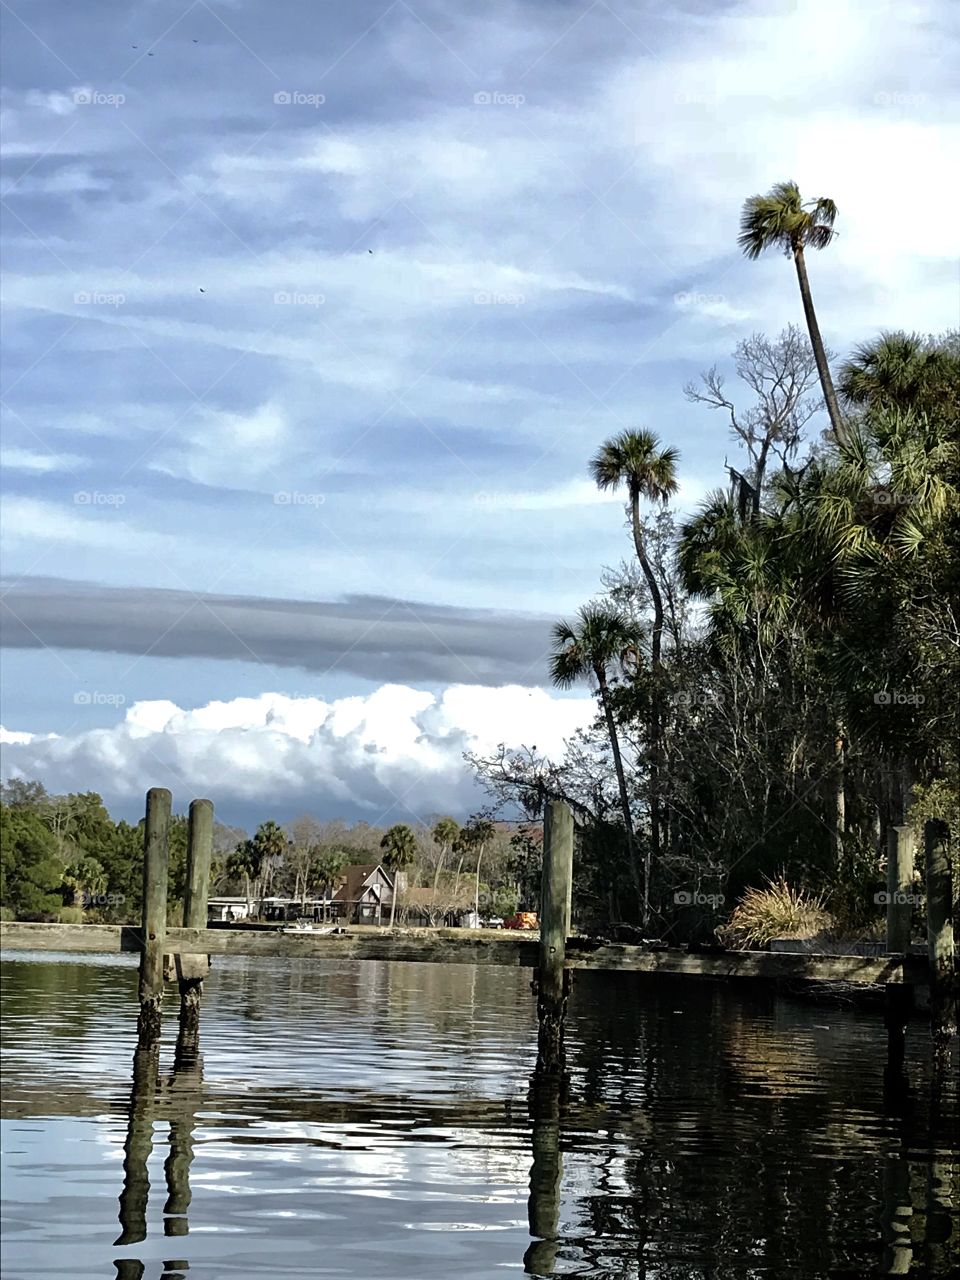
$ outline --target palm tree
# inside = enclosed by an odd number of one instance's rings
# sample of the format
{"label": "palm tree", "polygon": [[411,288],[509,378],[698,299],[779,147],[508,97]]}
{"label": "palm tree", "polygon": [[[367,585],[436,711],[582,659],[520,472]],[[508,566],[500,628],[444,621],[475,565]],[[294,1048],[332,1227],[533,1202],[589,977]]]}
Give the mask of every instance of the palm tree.
{"label": "palm tree", "polygon": [[394,824],[381,839],[380,846],[385,852],[383,863],[393,875],[394,881],[391,899],[390,928],[394,927],[396,909],[400,886],[399,873],[414,860],[417,850],[416,838],[411,828],[405,824]]}
{"label": "palm tree", "polygon": [[252,917],[252,888],[259,880],[262,867],[260,854],[251,838],[237,843],[234,852],[227,858],[226,871],[231,878],[243,877],[244,882],[247,918]]}
{"label": "palm tree", "polygon": [[462,833],[468,846],[477,850],[477,859],[475,873],[475,918],[479,924],[479,893],[481,864],[484,851],[486,845],[495,833],[495,825],[489,818],[478,816],[473,818]]}
{"label": "palm tree", "polygon": [[626,430],[604,444],[589,464],[593,478],[601,490],[617,490],[622,484],[627,487],[635,550],[650,592],[654,611],[654,623],[651,642],[651,665],[653,677],[653,692],[651,712],[650,805],[651,838],[644,892],[644,925],[649,921],[649,869],[651,859],[659,861],[661,840],[660,783],[661,761],[661,691],[662,663],[661,659],[664,610],[661,590],[647,553],[640,516],[640,501],[643,497],[653,503],[665,504],[678,490],[677,469],[679,454],[675,448],[664,448],[656,435],[648,430]]}
{"label": "palm tree", "polygon": [[339,881],[348,857],[347,851],[337,847],[314,847],[311,851],[313,855],[309,870],[309,875],[324,897],[324,920],[327,916],[327,891]]}
{"label": "palm tree", "polygon": [[639,628],[618,609],[604,604],[588,604],[579,611],[575,623],[559,622],[553,628],[553,650],[550,660],[551,681],[559,688],[568,688],[592,674],[596,680],[602,709],[606,722],[617,778],[628,852],[635,882],[637,877],[632,819],[616,724],[614,717],[608,678],[608,669],[612,664],[620,665],[638,649],[640,641]]}
{"label": "palm tree", "polygon": [[795,181],[776,183],[768,193],[751,196],[743,204],[738,243],[746,257],[755,261],[767,248],[776,247],[794,259],[808,331],[816,362],[826,407],[835,439],[841,443],[847,437],[813,303],[804,254],[805,248],[822,249],[830,244],[835,234],[833,226],[837,216],[837,207],[831,199],[823,197],[804,203]]}
{"label": "palm tree", "polygon": [[435,870],[433,887],[432,904],[435,909],[440,875],[447,854],[456,842],[460,834],[460,827],[452,817],[446,816],[438,820],[431,831],[431,835],[435,843],[440,846],[440,853]]}
{"label": "palm tree", "polygon": [[679,454],[675,448],[663,448],[657,436],[646,429],[626,430],[603,445],[590,463],[590,471],[600,490],[616,490],[623,484],[628,490],[634,542],[637,556],[651,595],[654,611],[654,623],[651,647],[651,661],[655,673],[660,669],[664,610],[661,590],[647,554],[640,516],[640,499],[645,498],[654,503],[665,504],[678,490],[676,470]]}

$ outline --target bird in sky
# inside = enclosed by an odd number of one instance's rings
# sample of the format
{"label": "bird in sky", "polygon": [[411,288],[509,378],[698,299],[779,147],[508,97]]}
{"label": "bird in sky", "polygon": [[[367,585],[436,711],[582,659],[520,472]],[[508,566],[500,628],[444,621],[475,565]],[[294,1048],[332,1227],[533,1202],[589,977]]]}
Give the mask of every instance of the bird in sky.
{"label": "bird in sky", "polygon": [[201,286],[199,290],[201,293],[205,293],[206,292],[204,288],[202,287]]}

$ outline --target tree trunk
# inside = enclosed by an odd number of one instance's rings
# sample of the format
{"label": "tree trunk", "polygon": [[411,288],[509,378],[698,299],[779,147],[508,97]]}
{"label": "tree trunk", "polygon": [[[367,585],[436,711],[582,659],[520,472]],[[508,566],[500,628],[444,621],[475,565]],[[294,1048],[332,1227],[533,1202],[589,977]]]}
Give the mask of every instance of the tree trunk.
{"label": "tree trunk", "polygon": [[431,921],[432,921],[436,911],[438,892],[439,879],[445,857],[446,850],[446,846],[442,845],[440,854],[434,876],[432,897],[431,914]]}
{"label": "tree trunk", "polygon": [[393,882],[391,894],[391,902],[390,921],[389,926],[392,931],[394,927],[397,902],[398,887],[397,874],[395,870],[393,876]]}
{"label": "tree trunk", "polygon": [[599,687],[601,702],[607,725],[619,788],[622,813],[625,829],[629,859],[639,898],[640,894],[635,855],[633,829],[628,796],[618,737],[610,703],[605,670],[601,664],[594,668]]}
{"label": "tree trunk", "polygon": [[480,871],[483,852],[485,847],[482,843],[479,848],[476,871],[475,886],[475,918],[476,926],[479,926],[480,917],[479,914],[479,897]]}
{"label": "tree trunk", "polygon": [[644,858],[644,877],[642,911],[642,922],[645,928],[649,925],[650,911],[650,882],[653,862],[659,864],[661,844],[660,788],[661,718],[660,698],[662,673],[661,652],[664,611],[662,597],[654,572],[646,554],[639,511],[639,495],[632,493],[631,510],[635,549],[651,594],[654,610],[654,624],[651,647],[651,670],[653,681],[651,715],[651,756],[649,770],[650,842]]}
{"label": "tree trunk", "polygon": [[842,868],[844,849],[844,837],[846,825],[845,768],[845,740],[842,725],[838,724],[836,729],[835,748],[834,782],[833,847],[835,871],[841,872]]}
{"label": "tree trunk", "polygon": [[636,553],[651,594],[654,611],[654,623],[651,647],[651,664],[655,673],[660,670],[661,659],[662,637],[664,614],[662,595],[650,562],[646,554],[640,517],[639,502],[639,494],[631,493],[632,528]]}
{"label": "tree trunk", "polygon": [[814,308],[802,245],[797,245],[794,250],[794,258],[806,321],[828,414],[835,439],[841,444],[846,443],[848,438],[841,414]]}
{"label": "tree trunk", "polygon": [[250,918],[252,911],[252,905],[251,884],[249,875],[245,873],[244,877],[245,887],[245,893],[247,913],[247,918]]}

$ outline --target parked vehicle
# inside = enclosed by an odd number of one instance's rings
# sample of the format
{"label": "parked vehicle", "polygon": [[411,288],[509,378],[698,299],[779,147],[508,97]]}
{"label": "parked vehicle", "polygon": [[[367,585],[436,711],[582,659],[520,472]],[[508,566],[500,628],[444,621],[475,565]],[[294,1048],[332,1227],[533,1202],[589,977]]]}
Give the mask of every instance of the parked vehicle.
{"label": "parked vehicle", "polygon": [[502,917],[492,916],[481,920],[481,927],[488,928],[503,928],[505,923]]}

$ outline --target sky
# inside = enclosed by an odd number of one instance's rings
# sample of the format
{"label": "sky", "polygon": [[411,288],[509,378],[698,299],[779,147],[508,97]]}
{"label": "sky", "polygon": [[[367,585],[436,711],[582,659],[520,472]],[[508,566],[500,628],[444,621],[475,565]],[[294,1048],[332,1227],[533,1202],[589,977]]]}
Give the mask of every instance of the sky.
{"label": "sky", "polygon": [[3,774],[40,777],[51,790],[99,790],[116,814],[135,815],[149,785],[170,785],[178,808],[207,793],[227,821],[251,822],[303,812],[392,823],[446,810],[462,817],[482,801],[461,753],[532,742],[553,754],[594,712],[587,687],[561,696],[546,681],[550,626],[600,591],[602,569],[630,553],[619,497],[594,491],[586,462],[605,437],[646,425],[681,452],[678,511],[692,512],[735,452],[720,416],[684,400],[682,385],[716,362],[724,369],[738,340],[803,320],[792,264],[778,255],[747,263],[735,247],[742,199],[785,178],[838,203],[837,240],[808,264],[824,339],[839,356],[886,327],[933,332],[958,325],[957,223],[960,17],[948,0],[704,0],[459,4],[429,0],[318,5],[302,0],[3,1],[4,291],[3,461]]}

